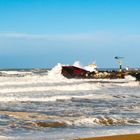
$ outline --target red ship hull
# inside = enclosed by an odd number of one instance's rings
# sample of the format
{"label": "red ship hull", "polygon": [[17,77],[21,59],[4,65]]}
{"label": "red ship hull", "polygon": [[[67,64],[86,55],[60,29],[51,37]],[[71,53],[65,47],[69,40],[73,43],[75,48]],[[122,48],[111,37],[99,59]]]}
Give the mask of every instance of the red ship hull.
{"label": "red ship hull", "polygon": [[68,78],[90,78],[92,74],[95,74],[95,72],[90,72],[81,68],[80,68],[73,66],[62,66],[62,72],[63,76],[67,77]]}
{"label": "red ship hull", "polygon": [[85,78],[92,79],[123,79],[126,77],[124,76],[130,75],[136,78],[136,80],[140,81],[140,70],[136,71],[135,70],[131,71],[127,71],[123,70],[122,72],[118,71],[105,71],[91,72],[81,68],[73,66],[62,66],[62,69],[61,74],[66,77],[69,78],[79,78],[84,79],[82,78],[87,79]]}

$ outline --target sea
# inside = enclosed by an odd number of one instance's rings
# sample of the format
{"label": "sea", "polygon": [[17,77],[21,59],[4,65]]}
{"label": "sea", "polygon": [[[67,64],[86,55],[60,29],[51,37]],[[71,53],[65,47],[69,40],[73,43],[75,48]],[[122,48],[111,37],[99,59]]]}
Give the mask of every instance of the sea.
{"label": "sea", "polygon": [[61,74],[61,64],[57,64],[54,68],[50,69],[28,69],[0,70],[0,139],[17,140],[23,140],[27,139],[36,140],[69,140],[87,137],[92,137],[112,135],[125,134],[140,133],[140,81],[135,81],[135,77],[129,76],[125,77],[125,79],[116,79],[112,80],[108,79],[68,79]]}

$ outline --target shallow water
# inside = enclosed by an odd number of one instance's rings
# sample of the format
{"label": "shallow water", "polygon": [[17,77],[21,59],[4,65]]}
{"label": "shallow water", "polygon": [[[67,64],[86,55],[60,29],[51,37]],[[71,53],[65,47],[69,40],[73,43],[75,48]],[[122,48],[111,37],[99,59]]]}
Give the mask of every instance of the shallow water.
{"label": "shallow water", "polygon": [[107,135],[117,134],[140,133],[140,86],[139,82],[134,81],[133,78],[120,79],[116,80],[105,80],[101,79],[97,80],[87,79],[84,80],[80,79],[67,79],[60,74],[61,70],[60,64],[50,71],[35,70],[17,71],[1,71],[2,75],[0,78],[0,136],[11,139],[70,139],[82,137],[98,136]]}

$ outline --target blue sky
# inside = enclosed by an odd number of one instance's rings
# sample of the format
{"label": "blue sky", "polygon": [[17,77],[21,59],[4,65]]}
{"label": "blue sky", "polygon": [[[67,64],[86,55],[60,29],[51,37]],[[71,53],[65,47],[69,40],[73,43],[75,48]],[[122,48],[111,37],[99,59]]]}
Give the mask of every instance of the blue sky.
{"label": "blue sky", "polygon": [[68,64],[73,64],[74,61],[79,60],[84,65],[91,63],[96,60],[98,67],[117,67],[117,65],[114,56],[121,56],[125,57],[124,62],[124,66],[135,67],[140,67],[140,62],[139,64],[140,56],[139,54],[140,50],[140,0],[0,0],[0,68],[46,68],[55,66],[57,63]]}

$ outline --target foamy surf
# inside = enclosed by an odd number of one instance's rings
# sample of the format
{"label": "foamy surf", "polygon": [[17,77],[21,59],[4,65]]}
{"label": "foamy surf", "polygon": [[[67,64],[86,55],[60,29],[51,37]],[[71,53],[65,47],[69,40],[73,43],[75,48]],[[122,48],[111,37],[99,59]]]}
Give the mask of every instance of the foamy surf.
{"label": "foamy surf", "polygon": [[12,71],[3,71],[0,77],[0,135],[9,139],[20,139],[24,138],[43,139],[66,139],[75,138],[83,135],[88,137],[91,136],[97,136],[115,134],[120,134],[120,130],[123,133],[139,132],[140,128],[140,121],[139,117],[140,111],[140,89],[139,82],[135,81],[135,78],[128,76],[124,79],[116,79],[112,80],[108,79],[68,79],[64,77],[61,73],[62,64],[58,64],[51,70],[40,70]]}
{"label": "foamy surf", "polygon": [[84,116],[75,118],[71,118],[71,122],[70,120],[65,122],[65,121],[64,117],[63,120],[66,124],[74,126],[78,126],[87,127],[91,126],[89,127],[104,126],[114,126],[118,125],[116,126],[127,125],[136,125],[140,123],[140,119],[133,119],[125,117],[123,118],[115,116],[105,116],[89,117],[82,117]]}

